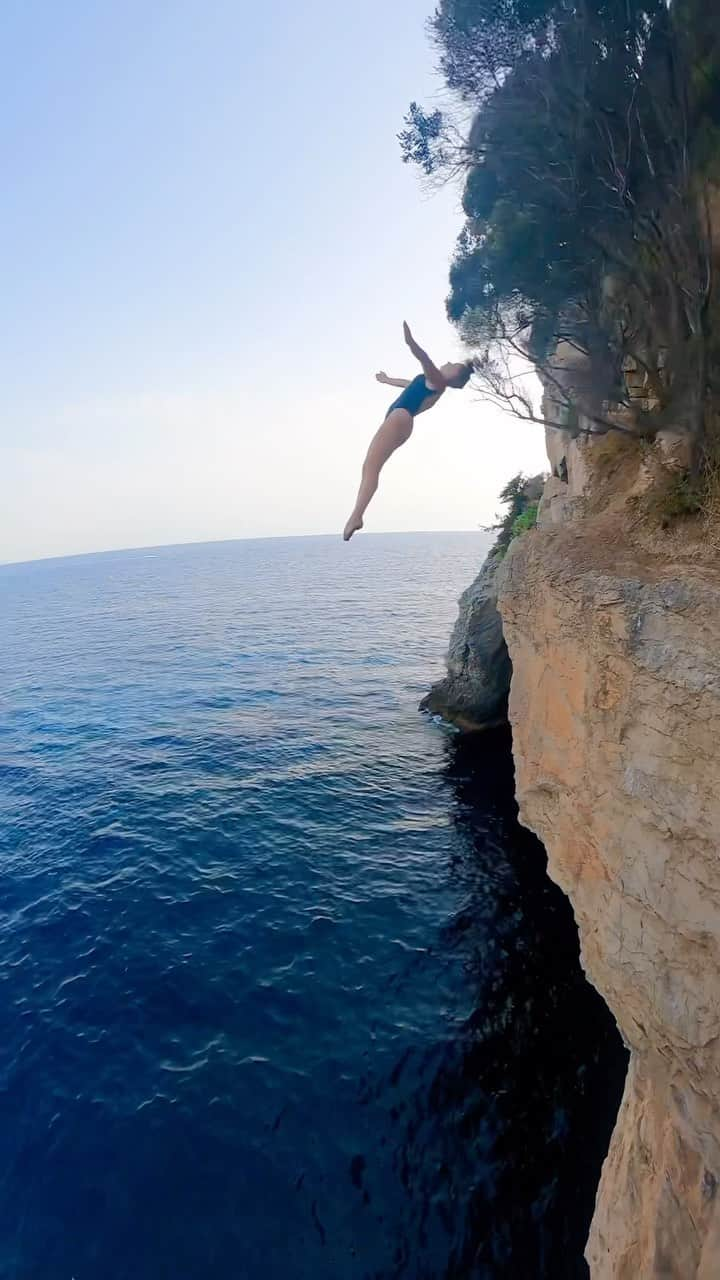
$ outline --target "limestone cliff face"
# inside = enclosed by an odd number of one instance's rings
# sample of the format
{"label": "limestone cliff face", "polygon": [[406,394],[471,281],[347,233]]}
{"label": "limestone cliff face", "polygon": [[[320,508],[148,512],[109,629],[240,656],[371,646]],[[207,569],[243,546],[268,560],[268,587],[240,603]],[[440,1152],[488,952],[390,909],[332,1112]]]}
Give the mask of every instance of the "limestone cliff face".
{"label": "limestone cliff face", "polygon": [[547,846],[550,873],[571,897],[579,927],[584,967],[612,1010],[632,1054],[625,1095],[603,1172],[587,1253],[593,1280],[718,1280],[720,1264],[720,566],[690,534],[644,534],[634,501],[647,479],[647,452],[612,438],[593,445],[569,442],[541,509],[540,528],[515,541],[500,572],[499,603],[513,668],[510,704],[521,818]]}

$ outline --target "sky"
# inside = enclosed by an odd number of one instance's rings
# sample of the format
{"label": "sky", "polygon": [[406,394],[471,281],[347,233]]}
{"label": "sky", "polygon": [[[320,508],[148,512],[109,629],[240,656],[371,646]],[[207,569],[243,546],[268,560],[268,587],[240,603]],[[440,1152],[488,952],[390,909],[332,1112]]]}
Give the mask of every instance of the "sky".
{"label": "sky", "polygon": [[[340,531],[352,507],[365,448],[396,392],[375,383],[376,370],[410,378],[418,371],[401,338],[405,318],[438,364],[464,353],[444,310],[449,262],[461,219],[459,188],[428,192],[415,169],[402,164],[396,137],[411,99],[434,108],[443,93],[426,27],[433,0],[367,0],[355,7],[328,0],[152,0],[4,0],[0,41],[1,276],[0,561],[191,541]],[[448,392],[436,409],[418,419],[413,438],[389,463],[365,524],[371,531],[474,529],[493,520],[500,488],[519,470],[532,474],[546,467],[542,430],[492,410],[468,389]]]}

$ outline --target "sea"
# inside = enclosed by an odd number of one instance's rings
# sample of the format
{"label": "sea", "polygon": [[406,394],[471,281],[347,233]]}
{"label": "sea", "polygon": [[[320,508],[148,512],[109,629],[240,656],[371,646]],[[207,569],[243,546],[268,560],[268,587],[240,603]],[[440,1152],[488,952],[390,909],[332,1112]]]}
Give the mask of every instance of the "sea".
{"label": "sea", "polygon": [[626,1056],[606,1007],[583,977],[570,905],[546,876],[545,850],[517,821],[509,731],[466,738],[417,711],[420,699],[440,673],[458,596],[478,570],[490,540],[479,533],[434,534],[252,540],[119,552],[3,566],[0,578],[0,1280],[558,1280],[587,1276],[582,1249],[623,1082]]}

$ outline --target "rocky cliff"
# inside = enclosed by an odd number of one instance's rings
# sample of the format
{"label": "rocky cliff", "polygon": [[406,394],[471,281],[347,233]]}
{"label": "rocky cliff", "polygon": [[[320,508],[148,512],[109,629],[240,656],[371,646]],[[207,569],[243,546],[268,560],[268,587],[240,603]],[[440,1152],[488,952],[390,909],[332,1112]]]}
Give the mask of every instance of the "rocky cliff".
{"label": "rocky cliff", "polygon": [[644,495],[663,446],[650,450],[613,436],[582,444],[554,433],[551,440],[552,475],[541,508],[538,529],[515,540],[500,572],[499,603],[513,668],[510,706],[521,818],[547,846],[550,874],[570,896],[578,923],[585,970],[610,1006],[632,1055],[625,1094],[601,1181],[587,1253],[593,1280],[717,1280],[720,1269],[720,562],[698,529],[652,530],[643,516]]}
{"label": "rocky cliff", "polygon": [[433,686],[420,708],[436,714],[468,731],[491,728],[507,722],[508,699],[512,669],[498,609],[496,579],[511,539],[514,521],[542,497],[544,477],[538,476],[526,480],[519,476],[508,487],[515,490],[508,514],[500,527],[500,532],[478,575],[459,599],[458,616],[451,636],[447,658],[447,676]]}
{"label": "rocky cliff", "polygon": [[497,546],[489,554],[477,577],[461,597],[458,606],[458,616],[451,638],[447,658],[447,677],[435,684],[420,708],[440,715],[466,730],[474,730],[506,723],[511,666],[497,605],[496,576],[505,551]]}

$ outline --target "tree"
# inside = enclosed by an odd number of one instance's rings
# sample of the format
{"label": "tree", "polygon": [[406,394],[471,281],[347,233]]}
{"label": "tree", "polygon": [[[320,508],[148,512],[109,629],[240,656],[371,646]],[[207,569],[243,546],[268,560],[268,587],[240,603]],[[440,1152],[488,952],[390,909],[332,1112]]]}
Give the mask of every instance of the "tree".
{"label": "tree", "polygon": [[[467,218],[451,268],[448,310],[470,344],[479,347],[478,372],[486,394],[525,416],[536,415],[517,379],[518,359],[530,356],[555,400],[580,410],[586,426],[651,432],[669,421],[700,437],[703,422],[712,293],[712,258],[706,180],[699,157],[702,123],[720,120],[715,59],[698,58],[696,0],[635,4],[630,0],[565,4],[444,0],[432,21],[446,78],[464,104],[475,98],[478,108],[465,142],[458,148],[452,121],[434,113],[430,140],[425,115],[415,106],[414,125],[426,138],[425,172],[466,174],[463,204]],[[633,369],[635,388],[628,387],[627,370]]]}
{"label": "tree", "polygon": [[550,19],[552,5],[546,0],[442,0],[431,22],[431,33],[440,54],[440,68],[450,89],[475,106],[502,83],[506,76],[529,50],[544,50],[551,40],[552,26]]}
{"label": "tree", "polygon": [[499,501],[507,506],[507,510],[501,515],[496,515],[497,523],[489,528],[498,533],[493,550],[506,551],[514,537],[535,525],[544,482],[544,476],[537,476],[529,478],[519,473],[508,481],[499,496]]}

